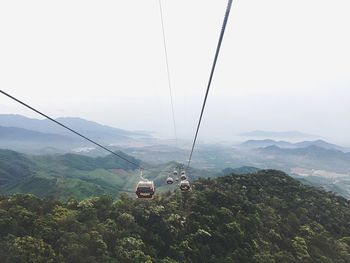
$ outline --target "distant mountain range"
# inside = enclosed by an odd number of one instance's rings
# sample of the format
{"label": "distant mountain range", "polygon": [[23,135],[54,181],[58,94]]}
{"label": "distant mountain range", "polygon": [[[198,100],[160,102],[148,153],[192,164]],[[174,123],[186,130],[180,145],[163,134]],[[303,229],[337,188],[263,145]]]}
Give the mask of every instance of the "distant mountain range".
{"label": "distant mountain range", "polygon": [[[81,118],[67,117],[62,118],[57,118],[56,120],[84,134],[85,135],[95,139],[102,139],[106,141],[115,141],[121,139],[125,139],[135,137],[149,137],[147,133],[133,132],[104,125],[99,124],[95,122],[89,121]],[[57,134],[75,138],[75,135],[54,123],[47,119],[36,119],[30,118],[20,115],[6,114],[2,114],[0,117],[0,126],[21,128],[42,133]]]}
{"label": "distant mountain range", "polygon": [[315,169],[331,171],[350,174],[350,153],[345,153],[341,151],[331,149],[327,149],[312,145],[304,148],[290,149],[285,149],[275,146],[271,146],[263,148],[254,149],[252,152],[259,156],[260,160],[264,160],[265,165],[275,168],[278,167],[283,167],[283,170],[294,167],[301,167],[311,169]]}
{"label": "distant mountain range", "polygon": [[[91,146],[91,144],[83,139],[46,119],[41,120],[29,118],[19,115],[0,115],[0,147],[16,150],[29,153],[44,153],[48,150],[50,152],[69,152],[74,148],[78,147]],[[151,139],[150,135],[140,132],[133,132],[103,125],[79,118],[57,118],[57,120],[84,135],[103,144],[110,144],[137,139]]]}
{"label": "distant mountain range", "polygon": [[249,140],[242,143],[237,146],[240,148],[247,149],[262,148],[272,146],[276,146],[280,148],[287,148],[291,149],[304,148],[311,146],[315,146],[326,149],[330,149],[337,150],[345,152],[350,152],[350,148],[348,148],[329,143],[323,140],[307,141],[305,141],[294,143],[289,142],[285,141],[277,141],[269,139],[264,139],[266,140]]}
{"label": "distant mountain range", "polygon": [[57,134],[47,133],[40,132],[21,128],[13,127],[8,127],[0,126],[0,140],[5,141],[5,140],[10,141],[17,141],[22,142],[30,140],[30,141],[37,142],[47,142],[55,140],[60,141],[64,141],[70,143],[76,141],[75,138],[70,137]]}
{"label": "distant mountain range", "polygon": [[[0,148],[18,151],[25,154],[16,153],[9,151],[6,158],[0,154],[0,191],[7,193],[17,192],[32,193],[30,185],[38,185],[39,189],[32,192],[48,194],[55,193],[61,196],[68,196],[72,193],[82,197],[89,196],[85,193],[104,191],[115,193],[115,189],[125,188],[132,190],[136,181],[139,177],[138,172],[121,169],[115,175],[115,161],[111,162],[112,166],[101,165],[109,162],[106,153],[94,148],[91,144],[55,125],[46,120],[31,119],[18,115],[0,115]],[[307,140],[295,143],[284,140],[262,139],[264,140],[249,140],[234,147],[230,145],[215,144],[211,145],[199,144],[191,164],[194,168],[191,172],[191,178],[223,175],[222,169],[226,167],[233,167],[223,172],[236,174],[254,172],[256,167],[260,169],[279,169],[318,186],[324,186],[345,196],[350,199],[350,154],[350,149],[321,140]],[[108,146],[113,150],[121,149],[127,154],[148,163],[153,168],[146,172],[162,188],[162,184],[174,160],[184,161],[188,156],[188,149],[175,147],[165,144],[141,132],[131,132],[102,125],[78,118],[60,118],[59,120],[80,132]],[[71,155],[65,153],[79,152],[91,156]],[[18,179],[10,182],[11,175]],[[83,170],[87,167],[92,167],[90,171]],[[39,154],[41,156],[34,156],[26,154]],[[105,161],[97,158],[107,158]],[[109,187],[103,189],[102,185]]]}
{"label": "distant mountain range", "polygon": [[270,131],[257,130],[253,131],[241,133],[240,132],[239,136],[246,137],[250,137],[255,138],[253,137],[264,138],[291,138],[289,139],[296,138],[319,138],[319,136],[309,134],[298,131]]}

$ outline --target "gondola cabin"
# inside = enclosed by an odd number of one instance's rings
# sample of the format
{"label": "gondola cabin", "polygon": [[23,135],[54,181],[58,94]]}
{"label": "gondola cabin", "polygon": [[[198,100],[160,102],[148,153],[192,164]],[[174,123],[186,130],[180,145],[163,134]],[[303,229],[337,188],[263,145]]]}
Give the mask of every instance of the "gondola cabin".
{"label": "gondola cabin", "polygon": [[166,183],[170,185],[171,184],[173,184],[174,180],[172,177],[168,177],[166,180]]}
{"label": "gondola cabin", "polygon": [[154,182],[152,181],[139,181],[136,188],[136,191],[135,191],[138,198],[145,199],[152,199],[155,193],[155,189]]}
{"label": "gondola cabin", "polygon": [[184,171],[182,171],[181,174],[180,179],[183,181],[187,179],[187,177]]}
{"label": "gondola cabin", "polygon": [[185,192],[190,191],[191,187],[190,182],[187,180],[182,180],[179,185],[180,190],[183,192]]}

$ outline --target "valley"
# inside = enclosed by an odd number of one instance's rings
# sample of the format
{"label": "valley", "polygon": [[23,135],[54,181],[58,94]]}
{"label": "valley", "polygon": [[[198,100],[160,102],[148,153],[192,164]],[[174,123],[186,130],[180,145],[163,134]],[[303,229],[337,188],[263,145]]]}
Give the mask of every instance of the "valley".
{"label": "valley", "polygon": [[[71,195],[81,198],[87,197],[94,193],[106,193],[116,195],[121,191],[132,192],[139,177],[139,172],[108,155],[102,149],[98,149],[89,143],[43,120],[31,119],[18,115],[0,115],[0,148],[16,152],[12,153],[2,150],[3,160],[0,167],[2,171],[0,180],[5,182],[9,176],[9,172],[5,170],[8,165],[12,166],[13,171],[17,171],[10,183],[2,184],[0,189],[4,193],[12,193],[17,192],[34,193],[42,197],[49,195],[67,198]],[[347,148],[320,139],[296,142],[290,142],[286,140],[262,139],[252,139],[238,143],[199,143],[191,164],[192,170],[191,178],[225,175],[224,171],[245,167],[253,167],[259,169],[275,169],[283,171],[305,183],[331,191],[350,199],[350,154]],[[150,178],[155,179],[160,191],[167,190],[162,183],[176,165],[186,163],[188,156],[190,142],[180,141],[178,148],[170,141],[158,139],[144,132],[132,132],[107,126],[77,118],[65,118],[61,119],[80,131],[99,139],[112,150],[124,154],[130,158],[146,165],[150,170],[145,173]],[[14,161],[5,154],[21,156],[14,163],[6,164],[6,160]],[[21,171],[31,176],[19,175]],[[22,170],[17,166],[24,167],[25,163],[27,168]],[[24,164],[20,163],[22,159]]]}

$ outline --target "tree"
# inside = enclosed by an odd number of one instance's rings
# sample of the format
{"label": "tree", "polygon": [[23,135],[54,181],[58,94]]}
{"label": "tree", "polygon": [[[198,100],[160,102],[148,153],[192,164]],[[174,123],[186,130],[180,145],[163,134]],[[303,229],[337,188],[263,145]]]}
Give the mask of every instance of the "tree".
{"label": "tree", "polygon": [[53,263],[56,259],[56,255],[51,246],[47,244],[41,239],[30,236],[26,236],[24,237],[18,237],[14,239],[9,248],[9,253],[6,258],[7,262],[30,263]]}

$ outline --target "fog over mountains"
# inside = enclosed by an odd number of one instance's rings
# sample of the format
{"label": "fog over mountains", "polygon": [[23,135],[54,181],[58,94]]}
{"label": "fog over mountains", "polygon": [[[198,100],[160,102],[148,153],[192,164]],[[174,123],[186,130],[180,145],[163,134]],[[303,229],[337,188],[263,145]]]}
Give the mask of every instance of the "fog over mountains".
{"label": "fog over mountains", "polygon": [[[43,150],[50,148],[52,152],[69,152],[73,149],[79,147],[90,146],[92,145],[75,134],[70,132],[47,119],[37,119],[29,118],[19,115],[10,115],[0,115],[0,147],[23,151],[30,153],[39,153]],[[127,141],[131,139],[141,138],[145,140],[152,138],[146,133],[129,131],[99,124],[94,122],[79,118],[65,117],[67,118],[57,118],[56,120],[64,124],[90,138],[106,144]]]}
{"label": "fog over mountains", "polygon": [[[89,121],[81,118],[67,117],[63,117],[61,118],[57,118],[56,120],[88,136],[95,138],[99,138],[106,141],[111,140],[126,139],[135,136],[140,137],[148,137],[147,133],[133,132],[129,131],[108,126],[99,124],[95,122]],[[0,126],[21,128],[38,132],[63,135],[76,138],[76,135],[68,131],[47,119],[38,119],[28,118],[24,116],[18,115],[7,114],[3,115],[0,115]]]}
{"label": "fog over mountains", "polygon": [[[308,140],[296,142],[291,142],[287,140],[274,140],[270,138],[266,138],[259,140],[248,140],[237,144],[223,143],[209,144],[199,143],[193,157],[192,166],[197,169],[210,171],[214,174],[221,174],[223,170],[230,171],[242,167],[250,167],[258,169],[278,169],[284,171],[306,183],[310,183],[339,193],[346,197],[350,198],[350,149],[342,146],[330,143],[324,140]],[[105,151],[98,149],[90,143],[56,125],[48,120],[31,119],[20,115],[0,115],[0,148],[12,150],[28,154],[38,155],[76,153],[86,155],[94,158],[108,155]],[[180,141],[179,146],[175,146],[174,142],[157,139],[146,133],[129,131],[103,125],[79,118],[58,118],[58,120],[81,133],[103,144],[116,151],[120,150],[134,157],[155,167],[174,161],[185,164],[189,153],[190,142]],[[300,132],[292,132],[298,134],[304,134]],[[285,133],[291,135],[290,131]]]}
{"label": "fog over mountains", "polygon": [[316,135],[313,135],[297,131],[270,131],[256,130],[254,131],[253,131],[241,133],[238,135],[245,137],[251,137],[270,138],[311,138],[320,137]]}
{"label": "fog over mountains", "polygon": [[305,148],[311,146],[315,146],[326,149],[330,149],[337,150],[345,152],[350,152],[350,148],[344,147],[329,143],[323,140],[305,141],[294,143],[293,143],[286,141],[277,141],[269,139],[265,139],[263,140],[249,140],[242,143],[238,145],[239,148],[248,149],[258,148],[262,148],[272,146],[276,146],[280,148],[293,149],[301,148]]}

